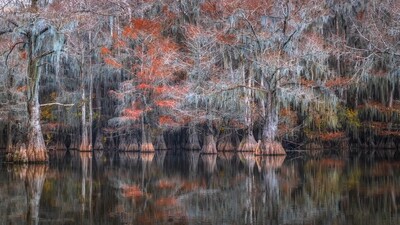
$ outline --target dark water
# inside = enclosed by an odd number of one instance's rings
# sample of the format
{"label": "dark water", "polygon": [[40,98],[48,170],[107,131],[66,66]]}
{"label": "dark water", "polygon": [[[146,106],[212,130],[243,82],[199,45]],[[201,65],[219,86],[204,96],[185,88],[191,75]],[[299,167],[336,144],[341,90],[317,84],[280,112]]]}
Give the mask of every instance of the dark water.
{"label": "dark water", "polygon": [[62,152],[52,152],[49,165],[10,165],[2,163],[0,169],[0,224],[191,224],[350,224],[355,225],[384,224],[400,224],[400,160],[386,157],[378,158],[365,156],[308,158],[304,156],[282,157],[255,157],[250,154],[238,154],[200,155],[195,152],[178,153],[170,151],[163,151],[152,154],[124,153],[116,154],[105,153],[91,154],[72,151],[68,153]]}

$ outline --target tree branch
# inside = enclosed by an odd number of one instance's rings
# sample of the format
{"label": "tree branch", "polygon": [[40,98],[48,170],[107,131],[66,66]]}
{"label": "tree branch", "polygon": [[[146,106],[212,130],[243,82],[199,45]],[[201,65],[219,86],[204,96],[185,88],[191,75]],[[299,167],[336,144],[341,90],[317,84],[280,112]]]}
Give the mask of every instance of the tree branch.
{"label": "tree branch", "polygon": [[36,61],[46,56],[54,53],[56,51],[53,50],[51,51],[50,51],[43,53],[40,55],[36,56],[33,60],[34,61]]}
{"label": "tree branch", "polygon": [[8,52],[6,56],[5,63],[6,67],[8,67],[8,60],[9,56],[17,45],[26,43],[23,41],[19,41],[21,42],[16,42],[11,48],[9,52]]}
{"label": "tree branch", "polygon": [[40,107],[49,106],[57,105],[67,107],[71,107],[75,105],[76,104],[66,104],[55,102],[54,103],[50,103],[40,104]]}

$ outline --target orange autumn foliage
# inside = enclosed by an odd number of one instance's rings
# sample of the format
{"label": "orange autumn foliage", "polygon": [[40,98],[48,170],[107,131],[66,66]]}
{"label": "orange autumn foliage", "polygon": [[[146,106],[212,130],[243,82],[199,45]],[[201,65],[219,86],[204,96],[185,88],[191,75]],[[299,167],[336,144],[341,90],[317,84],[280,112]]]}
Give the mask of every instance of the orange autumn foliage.
{"label": "orange autumn foliage", "polygon": [[302,86],[309,87],[315,86],[315,81],[311,80],[306,80],[308,79],[301,78],[300,83]]}
{"label": "orange autumn foliage", "polygon": [[22,86],[18,87],[17,86],[17,91],[23,92],[27,90],[27,85]]}
{"label": "orange autumn foliage", "polygon": [[159,119],[159,124],[162,125],[173,125],[177,123],[171,118],[172,117],[167,116],[160,116]]}
{"label": "orange autumn foliage", "polygon": [[152,86],[148,84],[144,83],[140,83],[142,84],[137,85],[137,88],[141,90],[150,89],[152,88]]}
{"label": "orange autumn foliage", "polygon": [[231,45],[235,43],[236,41],[236,36],[232,34],[219,34],[221,35],[217,35],[217,39],[220,43],[225,44],[229,44]]}
{"label": "orange autumn foliage", "polygon": [[163,86],[158,86],[154,88],[154,90],[156,94],[160,94],[164,93],[169,89],[167,87]]}
{"label": "orange autumn foliage", "polygon": [[126,109],[123,111],[123,115],[136,120],[137,119],[140,117],[143,112],[143,110],[135,109]]}
{"label": "orange autumn foliage", "polygon": [[136,18],[132,20],[131,25],[126,27],[123,33],[125,36],[132,37],[137,37],[139,33],[143,33],[153,35],[159,35],[161,30],[161,24],[155,20],[151,20],[142,18]]}
{"label": "orange autumn foliage", "polygon": [[331,132],[327,133],[323,133],[319,135],[320,139],[323,141],[338,140],[336,139],[344,138],[346,136],[344,132]]}
{"label": "orange autumn foliage", "polygon": [[106,47],[104,47],[104,46],[100,48],[100,54],[104,55],[108,55],[111,54],[111,50]]}
{"label": "orange autumn foliage", "polygon": [[111,58],[104,58],[104,62],[108,65],[109,65],[117,69],[121,69],[122,68],[122,64],[119,63],[115,60]]}
{"label": "orange autumn foliage", "polygon": [[172,100],[158,100],[154,103],[158,106],[161,107],[171,108],[175,106],[176,105],[176,101]]}
{"label": "orange autumn foliage", "polygon": [[20,51],[20,58],[24,60],[27,59],[27,52],[26,51],[22,51],[21,53]]}
{"label": "orange autumn foliage", "polygon": [[339,78],[337,78],[330,80],[326,81],[325,86],[330,88],[337,87],[343,87],[347,85],[349,85],[351,79],[349,78],[337,77]]}

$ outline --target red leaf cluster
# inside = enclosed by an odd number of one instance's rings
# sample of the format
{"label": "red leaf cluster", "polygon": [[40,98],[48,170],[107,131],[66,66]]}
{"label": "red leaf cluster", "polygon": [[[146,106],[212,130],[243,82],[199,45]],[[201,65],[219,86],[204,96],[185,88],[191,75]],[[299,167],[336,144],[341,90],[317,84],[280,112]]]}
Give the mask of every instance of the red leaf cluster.
{"label": "red leaf cluster", "polygon": [[143,110],[137,109],[125,109],[123,112],[124,115],[135,120],[139,118],[143,112]]}
{"label": "red leaf cluster", "polygon": [[111,58],[104,58],[104,62],[108,65],[109,65],[114,68],[119,69],[123,68],[122,67],[122,64],[121,64],[115,60]]}
{"label": "red leaf cluster", "polygon": [[154,103],[159,107],[173,108],[177,104],[176,101],[172,100],[158,100]]}

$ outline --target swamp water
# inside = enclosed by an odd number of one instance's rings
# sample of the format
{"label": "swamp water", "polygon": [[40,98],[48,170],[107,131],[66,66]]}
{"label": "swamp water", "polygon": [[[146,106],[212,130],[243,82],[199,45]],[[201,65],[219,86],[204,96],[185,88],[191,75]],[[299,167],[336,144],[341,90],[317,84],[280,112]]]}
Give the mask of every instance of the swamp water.
{"label": "swamp water", "polygon": [[160,151],[153,154],[96,152],[95,154],[88,153],[53,151],[50,155],[50,163],[46,165],[11,165],[0,162],[0,224],[188,224],[347,224],[358,225],[381,224],[400,225],[400,157],[383,157],[353,156],[344,158],[336,156],[312,158],[300,155],[291,157],[255,157],[251,154],[241,153],[223,153],[216,155],[201,155],[197,152]]}

